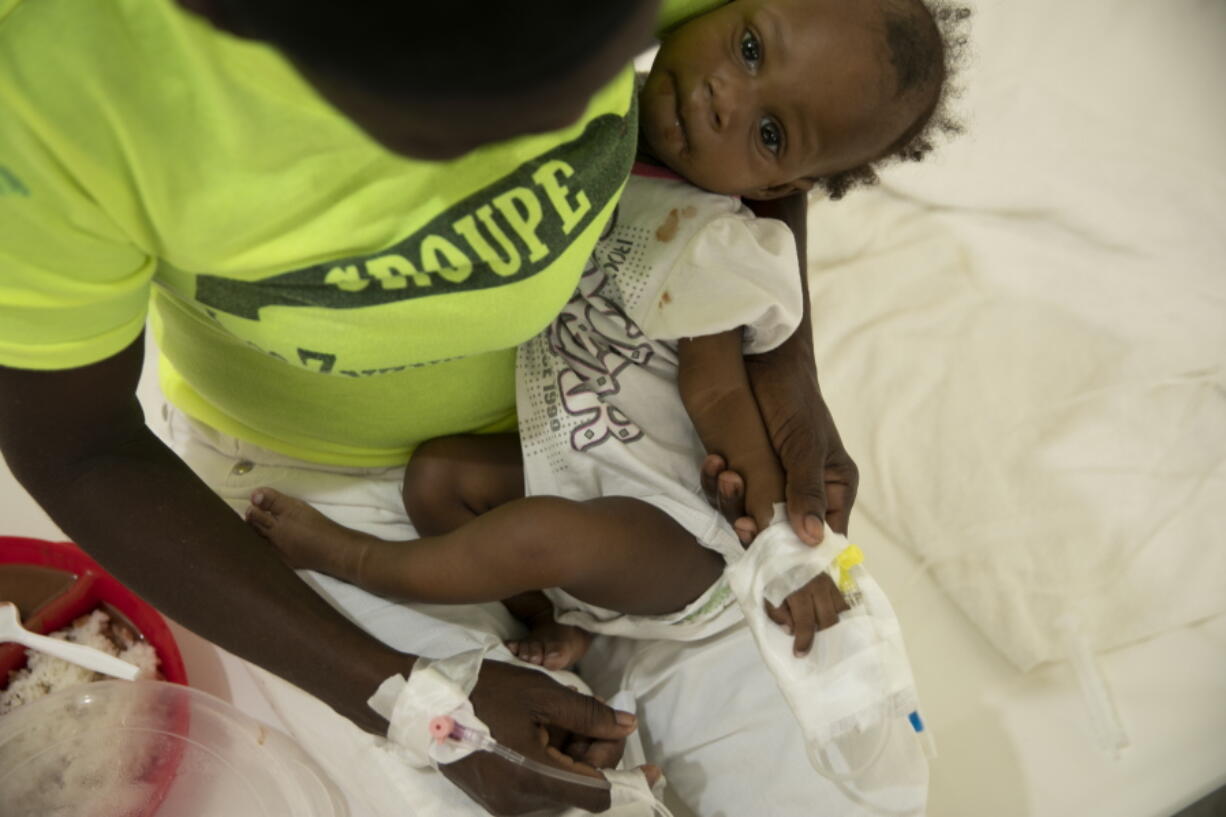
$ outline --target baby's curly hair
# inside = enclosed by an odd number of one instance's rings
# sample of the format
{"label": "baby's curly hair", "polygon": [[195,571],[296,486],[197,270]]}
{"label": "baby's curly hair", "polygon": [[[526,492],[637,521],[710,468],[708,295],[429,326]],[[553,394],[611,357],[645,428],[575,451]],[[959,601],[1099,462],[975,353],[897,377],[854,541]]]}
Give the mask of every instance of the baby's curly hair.
{"label": "baby's curly hair", "polygon": [[918,118],[880,157],[857,167],[817,179],[817,188],[825,191],[831,199],[839,199],[852,188],[878,183],[877,169],[895,161],[919,161],[932,151],[938,138],[948,138],[964,130],[961,121],[949,111],[949,102],[958,92],[951,79],[966,58],[970,8],[945,0],[881,0],[885,37],[889,60],[895,72],[897,97],[935,87],[931,103]]}

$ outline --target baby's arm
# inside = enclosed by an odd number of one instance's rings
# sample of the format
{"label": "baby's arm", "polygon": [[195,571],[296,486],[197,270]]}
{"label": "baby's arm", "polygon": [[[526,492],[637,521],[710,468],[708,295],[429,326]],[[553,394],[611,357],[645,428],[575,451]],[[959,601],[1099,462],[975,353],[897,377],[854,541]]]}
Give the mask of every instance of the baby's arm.
{"label": "baby's arm", "polygon": [[[756,475],[745,486],[746,510],[762,531],[770,522],[774,503],[785,501],[784,474],[768,436],[747,375],[742,354],[743,329],[739,328],[724,333],[682,340],[679,345],[679,385],[684,404],[708,453],[719,454],[726,460],[728,471]],[[767,605],[766,614],[794,637],[794,650],[798,656],[807,654],[812,645],[815,632],[837,623],[839,614],[849,608],[833,581],[824,573],[786,598],[779,608]],[[737,531],[744,543],[752,540],[755,531]]]}
{"label": "baby's arm", "polygon": [[[773,503],[785,501],[784,474],[767,433],[747,375],[742,353],[744,329],[738,328],[718,334],[684,339],[679,344],[679,388],[685,407],[708,453],[723,456],[729,472],[755,475],[745,486],[746,513],[755,520],[759,531],[770,523]],[[752,540],[752,532],[737,530],[743,542]]]}

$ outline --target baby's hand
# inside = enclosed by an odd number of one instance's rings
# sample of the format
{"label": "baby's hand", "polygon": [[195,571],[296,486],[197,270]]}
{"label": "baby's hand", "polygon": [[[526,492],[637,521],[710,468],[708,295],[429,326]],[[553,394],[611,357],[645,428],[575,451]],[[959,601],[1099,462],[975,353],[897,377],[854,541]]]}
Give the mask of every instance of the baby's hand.
{"label": "baby's hand", "polygon": [[794,636],[794,654],[798,657],[807,655],[812,646],[815,633],[837,623],[840,613],[851,609],[829,575],[823,572],[786,598],[780,607],[773,607],[769,602],[765,603],[767,616]]}

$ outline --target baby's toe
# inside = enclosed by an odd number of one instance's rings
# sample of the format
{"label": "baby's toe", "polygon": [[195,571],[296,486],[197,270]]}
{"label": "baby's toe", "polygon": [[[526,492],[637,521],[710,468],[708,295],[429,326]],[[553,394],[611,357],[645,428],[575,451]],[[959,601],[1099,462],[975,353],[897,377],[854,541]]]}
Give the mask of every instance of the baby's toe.
{"label": "baby's toe", "polygon": [[245,519],[247,523],[261,533],[266,533],[271,530],[275,523],[275,519],[271,514],[257,506],[253,505],[246,510]]}
{"label": "baby's toe", "polygon": [[265,486],[261,486],[253,491],[250,497],[252,505],[264,510],[269,510],[272,506],[273,501],[275,496],[279,496],[279,492]]}
{"label": "baby's toe", "polygon": [[290,513],[303,504],[300,500],[291,497],[271,488],[262,488],[258,490],[264,494],[264,503],[262,507],[273,514],[279,516]]}
{"label": "baby's toe", "polygon": [[552,670],[558,670],[567,669],[572,662],[570,660],[566,650],[559,644],[551,644],[546,647],[543,662],[543,666]]}
{"label": "baby's toe", "polygon": [[537,665],[542,665],[544,660],[544,649],[542,643],[538,641],[525,641],[521,646],[521,651],[520,655],[521,659]]}

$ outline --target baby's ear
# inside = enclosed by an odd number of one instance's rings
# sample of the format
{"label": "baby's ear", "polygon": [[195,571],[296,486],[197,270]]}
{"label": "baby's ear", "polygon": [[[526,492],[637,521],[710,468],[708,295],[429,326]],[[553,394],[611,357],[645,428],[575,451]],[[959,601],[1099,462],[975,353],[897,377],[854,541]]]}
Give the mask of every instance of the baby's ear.
{"label": "baby's ear", "polygon": [[758,200],[768,200],[785,197],[797,193],[807,193],[815,186],[816,180],[809,178],[802,178],[796,180],[760,189],[747,197]]}

